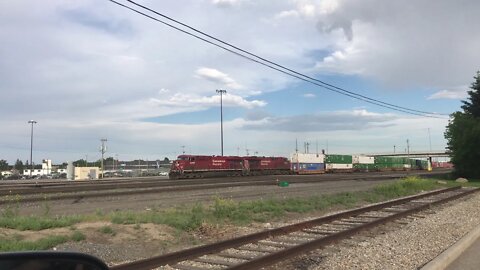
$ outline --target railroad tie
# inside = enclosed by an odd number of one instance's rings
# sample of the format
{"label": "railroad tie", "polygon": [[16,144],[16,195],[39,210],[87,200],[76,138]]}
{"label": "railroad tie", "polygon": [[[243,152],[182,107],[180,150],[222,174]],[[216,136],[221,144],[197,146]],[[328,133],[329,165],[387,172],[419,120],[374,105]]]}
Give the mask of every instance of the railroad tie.
{"label": "railroad tie", "polygon": [[171,266],[171,267],[174,268],[181,270],[205,270],[208,268],[205,268],[194,266],[182,264],[176,264]]}
{"label": "railroad tie", "polygon": [[233,258],[235,259],[250,260],[258,256],[244,254],[238,253],[229,253],[224,251],[224,252],[219,253],[218,255],[224,257]]}
{"label": "railroad tie", "polygon": [[225,259],[219,258],[215,258],[215,259],[207,257],[201,257],[193,259],[192,260],[192,261],[204,263],[211,264],[221,265],[228,266],[232,266],[237,264],[240,262],[232,262]]}
{"label": "railroad tie", "polygon": [[275,251],[279,251],[276,249],[274,250],[257,245],[257,247],[245,246],[237,247],[236,249],[240,250],[249,251],[265,253],[274,253]]}
{"label": "railroad tie", "polygon": [[290,243],[286,243],[278,242],[271,240],[262,240],[257,243],[260,245],[271,246],[281,248],[286,248],[295,246],[295,244]]}

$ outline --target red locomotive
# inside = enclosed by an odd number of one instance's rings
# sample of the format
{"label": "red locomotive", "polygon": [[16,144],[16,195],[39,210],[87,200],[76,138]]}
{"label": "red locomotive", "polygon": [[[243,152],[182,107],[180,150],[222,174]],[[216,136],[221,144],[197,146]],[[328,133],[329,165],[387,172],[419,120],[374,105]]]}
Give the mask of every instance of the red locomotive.
{"label": "red locomotive", "polygon": [[285,174],[290,174],[290,161],[284,157],[265,157],[247,156],[243,157],[237,156],[211,156],[189,155],[180,155],[173,163],[169,175],[169,179],[192,178],[214,177],[225,176],[237,176],[260,175]]}

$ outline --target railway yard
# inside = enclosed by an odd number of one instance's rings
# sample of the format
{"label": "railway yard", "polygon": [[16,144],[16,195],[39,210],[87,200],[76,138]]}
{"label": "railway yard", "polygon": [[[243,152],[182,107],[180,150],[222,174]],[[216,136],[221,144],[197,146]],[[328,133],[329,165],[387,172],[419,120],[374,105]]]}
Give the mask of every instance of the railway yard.
{"label": "railway yard", "polygon": [[[176,180],[170,180],[164,177],[152,177],[125,179],[116,179],[85,181],[37,181],[33,183],[29,180],[10,182],[0,182],[0,205],[15,203],[18,207],[21,214],[36,214],[46,201],[50,203],[49,214],[91,213],[98,209],[103,211],[124,210],[140,210],[153,207],[170,207],[181,204],[209,201],[216,196],[243,200],[265,198],[279,198],[307,196],[364,190],[372,187],[377,184],[408,176],[432,176],[445,174],[449,170],[440,170],[433,173],[421,171],[414,171],[408,172],[402,171],[363,173],[325,174],[317,175],[281,175],[246,177]],[[287,190],[277,186],[280,181],[288,181],[291,185]]]}
{"label": "railway yard", "polygon": [[[18,217],[36,217],[41,220],[76,216],[79,220],[63,225],[31,229],[3,223],[0,229],[0,239],[12,234],[20,240],[33,242],[57,235],[82,235],[75,241],[62,241],[49,247],[57,250],[85,252],[100,257],[116,270],[135,269],[240,269],[361,269],[416,269],[423,266],[467,233],[480,222],[480,210],[475,207],[480,201],[480,195],[475,188],[440,184],[433,179],[424,181],[435,184],[433,190],[405,197],[395,196],[384,204],[380,198],[374,205],[365,200],[337,203],[338,197],[344,200],[374,190],[380,185],[386,189],[404,177],[443,178],[450,170],[437,170],[432,172],[418,171],[403,171],[309,175],[290,175],[174,180],[163,177],[154,177],[84,181],[4,181],[0,183],[0,203],[3,209],[10,209]],[[195,217],[195,210],[202,213],[220,201],[227,211],[236,212],[232,204],[276,200],[282,203],[314,196],[331,196],[323,199],[332,201],[329,207],[287,211],[237,223],[227,212],[215,223],[203,221],[191,227],[177,227],[184,221],[165,222],[156,220],[177,211]],[[141,220],[141,216],[151,214],[156,217],[149,221]],[[279,182],[289,182],[289,187],[279,187]],[[254,213],[269,210],[250,210]]]}

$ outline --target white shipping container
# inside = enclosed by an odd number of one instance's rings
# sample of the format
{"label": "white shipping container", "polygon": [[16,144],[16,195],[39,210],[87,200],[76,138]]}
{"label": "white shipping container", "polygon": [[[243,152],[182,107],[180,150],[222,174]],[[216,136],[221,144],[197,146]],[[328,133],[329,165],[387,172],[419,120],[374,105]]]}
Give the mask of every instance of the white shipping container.
{"label": "white shipping container", "polygon": [[344,164],[328,163],[330,164],[326,164],[326,168],[327,170],[338,169],[353,169],[353,164]]}
{"label": "white shipping container", "polygon": [[361,164],[374,164],[374,157],[364,156],[358,156],[358,163]]}
{"label": "white shipping container", "polygon": [[325,155],[324,154],[306,153],[293,153],[291,158],[291,162],[294,163],[324,163],[325,157]]}

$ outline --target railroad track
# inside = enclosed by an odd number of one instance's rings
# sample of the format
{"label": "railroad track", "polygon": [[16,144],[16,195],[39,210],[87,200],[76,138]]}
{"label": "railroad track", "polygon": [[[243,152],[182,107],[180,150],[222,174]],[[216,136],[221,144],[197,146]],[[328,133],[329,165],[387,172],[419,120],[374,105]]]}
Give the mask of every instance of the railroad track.
{"label": "railroad track", "polygon": [[188,270],[221,269],[250,270],[272,265],[284,260],[312,250],[320,248],[360,232],[391,221],[408,216],[436,205],[468,195],[479,190],[478,188],[468,188],[453,187],[411,196],[347,211],[299,223],[210,244],[171,253],[151,258],[136,261],[111,267],[112,270],[151,269],[167,265],[172,269]]}
{"label": "railroad track", "polygon": [[[444,172],[433,173],[421,172],[396,172],[394,173],[368,173],[370,174],[361,173],[318,175],[301,176],[293,175],[286,176],[284,175],[277,176],[273,175],[268,176],[246,177],[224,178],[194,179],[185,180],[151,179],[140,179],[110,180],[80,181],[76,182],[68,181],[53,183],[24,183],[15,185],[5,184],[0,184],[0,196],[11,195],[40,195],[60,193],[77,193],[91,191],[95,191],[135,189],[137,194],[167,191],[192,190],[199,189],[199,185],[205,185],[205,188],[212,188],[212,185],[218,185],[220,188],[230,184],[231,187],[238,186],[245,186],[247,182],[253,185],[275,185],[277,182],[273,179],[286,180],[291,183],[307,183],[337,180],[335,181],[348,180],[362,180],[366,179],[370,180],[377,179],[381,180],[398,178],[410,175],[427,175],[443,174]],[[128,195],[135,194],[135,191],[109,192],[113,195]],[[58,197],[62,199],[69,196],[65,194],[61,196],[51,196],[53,199]],[[92,193],[89,197],[94,197],[96,193]],[[108,195],[104,191],[101,196]]]}

